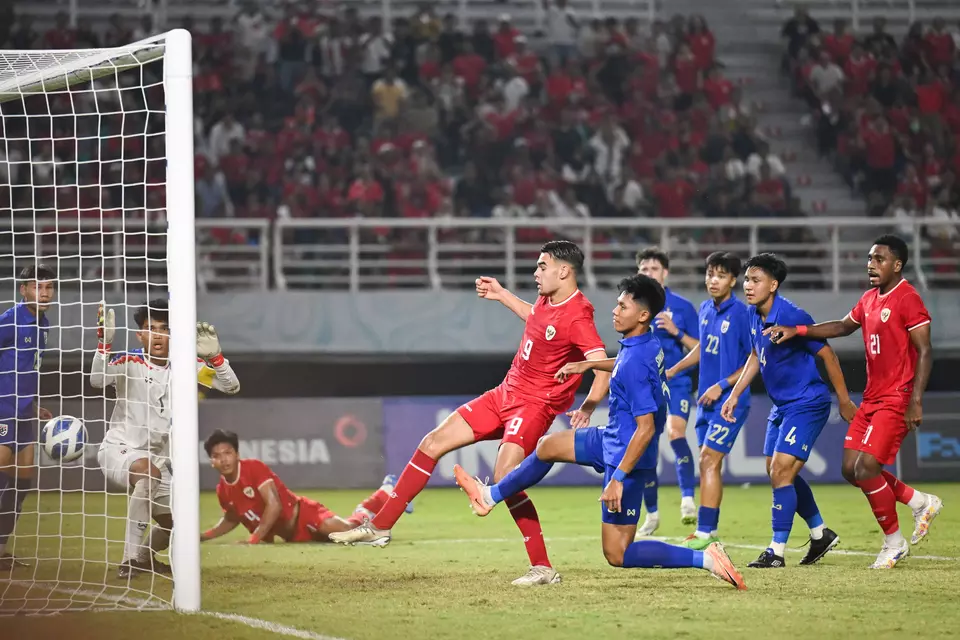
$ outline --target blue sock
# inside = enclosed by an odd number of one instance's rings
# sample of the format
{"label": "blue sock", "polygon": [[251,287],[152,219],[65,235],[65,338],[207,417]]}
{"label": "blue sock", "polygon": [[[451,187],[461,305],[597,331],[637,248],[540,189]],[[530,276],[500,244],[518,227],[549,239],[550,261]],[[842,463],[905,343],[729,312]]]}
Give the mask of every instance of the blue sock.
{"label": "blue sock", "polygon": [[695,476],[692,458],[692,452],[685,437],[671,440],[670,444],[675,454],[676,459],[675,463],[678,481],[682,497],[693,497],[695,488]]}
{"label": "blue sock", "polygon": [[773,489],[773,505],[771,510],[772,516],[773,541],[777,543],[787,543],[797,508],[797,494],[796,487],[792,484],[782,487]]}
{"label": "blue sock", "polygon": [[491,487],[491,498],[498,503],[530,487],[535,485],[545,477],[552,467],[554,463],[540,460],[535,453],[526,457],[514,470],[509,473],[496,484]]}
{"label": "blue sock", "polygon": [[623,563],[623,568],[703,568],[703,552],[652,540],[644,540],[631,543],[624,552]]}
{"label": "blue sock", "polygon": [[642,469],[640,474],[643,481],[643,503],[648,514],[656,514],[658,511],[658,490],[659,486],[656,469]]}
{"label": "blue sock", "polygon": [[698,515],[697,531],[709,535],[718,528],[719,517],[720,509],[701,506],[700,505]]}
{"label": "blue sock", "polygon": [[9,537],[13,532],[22,509],[23,503],[27,496],[32,485],[32,478],[11,478],[5,474],[0,473],[0,546],[5,546]]}
{"label": "blue sock", "polygon": [[798,475],[793,483],[796,491],[797,503],[796,511],[798,515],[805,520],[809,528],[821,526],[825,523],[820,513],[809,484],[802,477]]}

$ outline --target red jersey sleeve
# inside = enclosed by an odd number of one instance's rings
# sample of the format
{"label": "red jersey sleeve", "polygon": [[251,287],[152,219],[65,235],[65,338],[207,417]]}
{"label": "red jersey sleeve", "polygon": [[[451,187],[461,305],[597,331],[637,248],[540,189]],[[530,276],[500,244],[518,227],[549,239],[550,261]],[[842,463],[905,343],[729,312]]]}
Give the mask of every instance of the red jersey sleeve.
{"label": "red jersey sleeve", "polygon": [[220,506],[224,513],[231,511],[229,504],[229,499],[226,494],[226,489],[222,481],[218,483],[216,488],[216,492]]}
{"label": "red jersey sleeve", "polygon": [[859,325],[863,325],[863,297],[861,297],[856,304],[849,314],[850,318]]}
{"label": "red jersey sleeve", "polygon": [[602,340],[599,336],[592,315],[580,318],[571,323],[571,342],[582,352],[585,357],[592,353],[605,351],[605,347]]}
{"label": "red jersey sleeve", "polygon": [[913,290],[901,299],[900,303],[901,307],[900,311],[900,315],[903,320],[905,328],[910,331],[930,323],[931,318],[919,294]]}
{"label": "red jersey sleeve", "polygon": [[273,481],[274,475],[270,468],[266,464],[259,460],[253,459],[244,459],[242,466],[242,471],[249,485],[254,487],[258,490],[268,482]]}

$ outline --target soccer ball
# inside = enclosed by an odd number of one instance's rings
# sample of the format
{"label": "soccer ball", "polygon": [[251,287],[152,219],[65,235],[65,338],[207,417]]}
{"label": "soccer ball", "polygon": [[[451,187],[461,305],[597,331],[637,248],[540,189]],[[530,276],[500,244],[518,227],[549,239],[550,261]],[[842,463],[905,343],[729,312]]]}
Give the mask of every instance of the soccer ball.
{"label": "soccer ball", "polygon": [[70,462],[82,457],[87,439],[87,432],[83,423],[80,419],[70,416],[59,416],[46,423],[42,430],[40,442],[46,454],[53,460],[64,462]]}

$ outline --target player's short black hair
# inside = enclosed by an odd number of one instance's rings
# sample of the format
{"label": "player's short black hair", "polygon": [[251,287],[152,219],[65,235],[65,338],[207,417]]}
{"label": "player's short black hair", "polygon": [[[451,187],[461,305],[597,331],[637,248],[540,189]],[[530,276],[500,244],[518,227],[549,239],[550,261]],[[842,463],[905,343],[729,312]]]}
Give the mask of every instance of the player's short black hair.
{"label": "player's short black hair", "polygon": [[540,249],[540,253],[546,253],[556,260],[564,262],[571,266],[576,274],[581,273],[584,265],[584,254],[576,243],[566,240],[555,240],[544,243]]}
{"label": "player's short black hair", "polygon": [[873,244],[876,245],[886,246],[895,257],[901,261],[903,267],[905,267],[909,258],[909,251],[907,243],[901,238],[892,234],[885,234],[875,239]]}
{"label": "player's short black hair", "polygon": [[749,258],[743,266],[744,271],[751,268],[756,268],[760,269],[781,285],[785,282],[788,274],[787,264],[774,253],[765,252]]}
{"label": "player's short black hair", "polygon": [[239,451],[239,440],[238,435],[234,432],[217,429],[204,441],[204,448],[208,456],[210,456],[214,447],[224,443],[229,444],[233,447],[235,451]]}
{"label": "player's short black hair", "polygon": [[645,305],[653,317],[659,314],[665,306],[665,292],[661,284],[649,276],[641,274],[636,274],[620,281],[618,288],[620,292],[630,294],[636,302]]}
{"label": "player's short black hair", "polygon": [[642,262],[646,260],[655,260],[659,262],[664,269],[669,269],[669,258],[667,253],[658,246],[652,246],[639,250],[636,255],[636,263],[638,268]]}
{"label": "player's short black hair", "polygon": [[706,269],[713,268],[719,268],[725,270],[733,276],[738,277],[741,271],[741,262],[739,258],[732,253],[723,251],[717,251],[712,253],[706,258],[705,265]]}
{"label": "player's short black hair", "polygon": [[149,324],[150,320],[158,320],[165,323],[169,323],[169,303],[167,298],[154,298],[138,308],[134,315],[134,320],[138,328],[142,329]]}
{"label": "player's short black hair", "polygon": [[56,274],[53,268],[43,264],[32,264],[23,268],[19,274],[18,279],[21,284],[25,284],[34,281],[50,281],[55,280]]}

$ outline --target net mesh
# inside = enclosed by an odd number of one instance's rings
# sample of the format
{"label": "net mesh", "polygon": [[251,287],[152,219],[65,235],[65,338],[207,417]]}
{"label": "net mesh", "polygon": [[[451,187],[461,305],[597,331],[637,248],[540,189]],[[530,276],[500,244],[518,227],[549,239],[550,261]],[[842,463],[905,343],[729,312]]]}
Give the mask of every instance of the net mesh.
{"label": "net mesh", "polygon": [[[97,346],[97,308],[102,299],[115,311],[118,326],[112,352],[128,351],[140,346],[132,329],[134,312],[148,298],[166,297],[166,244],[163,52],[163,37],[119,49],[45,52],[0,51],[0,279],[5,280],[1,312],[15,306],[24,295],[17,277],[24,267],[46,265],[55,270],[56,302],[45,315],[50,329],[35,328],[32,343],[24,342],[31,328],[16,314],[15,342],[0,344],[0,379],[21,381],[21,374],[5,374],[24,351],[35,350],[41,331],[47,341],[39,365],[39,406],[56,416],[75,416],[83,420],[88,433],[84,456],[70,464],[49,458],[36,443],[45,420],[16,420],[18,442],[13,467],[0,480],[0,535],[15,519],[17,495],[26,496],[14,533],[4,549],[18,561],[0,560],[0,613],[49,613],[78,608],[165,608],[171,603],[172,585],[170,577],[148,568],[127,579],[118,576],[128,530],[128,487],[109,481],[98,460],[98,451],[119,393],[132,394],[144,367],[124,368],[119,375],[127,380],[95,389],[88,374]],[[150,521],[164,510],[161,494],[169,492],[170,477],[165,469],[163,490],[152,489]],[[146,401],[154,411],[167,395],[164,389],[145,398],[128,397],[132,403]],[[34,476],[32,483],[8,479],[14,473]],[[152,539],[152,529],[142,531],[144,545]],[[158,468],[166,464],[162,459],[152,459]]]}

